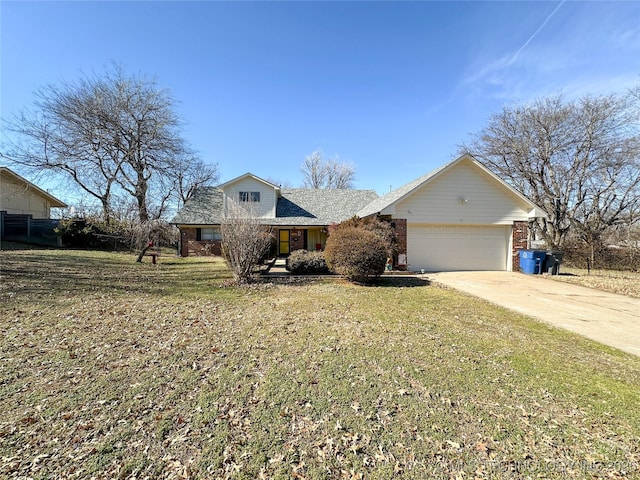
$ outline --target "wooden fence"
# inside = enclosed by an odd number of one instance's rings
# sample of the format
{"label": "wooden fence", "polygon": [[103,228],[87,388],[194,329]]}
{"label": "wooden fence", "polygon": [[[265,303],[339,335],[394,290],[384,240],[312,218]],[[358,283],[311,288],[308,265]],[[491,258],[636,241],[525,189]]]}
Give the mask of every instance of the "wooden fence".
{"label": "wooden fence", "polygon": [[48,246],[62,246],[61,238],[56,234],[55,229],[58,225],[58,220],[52,219],[34,219],[32,215],[20,214],[9,214],[4,211],[0,211],[0,241],[11,241]]}

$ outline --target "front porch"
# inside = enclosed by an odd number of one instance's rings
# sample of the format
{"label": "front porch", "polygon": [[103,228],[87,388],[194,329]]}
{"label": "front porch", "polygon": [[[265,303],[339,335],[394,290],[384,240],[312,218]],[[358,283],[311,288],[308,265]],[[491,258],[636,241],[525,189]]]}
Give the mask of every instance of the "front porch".
{"label": "front porch", "polygon": [[291,252],[302,249],[312,251],[324,250],[327,238],[327,228],[321,227],[274,227],[274,234],[277,244],[276,246],[277,256],[280,257],[288,256]]}

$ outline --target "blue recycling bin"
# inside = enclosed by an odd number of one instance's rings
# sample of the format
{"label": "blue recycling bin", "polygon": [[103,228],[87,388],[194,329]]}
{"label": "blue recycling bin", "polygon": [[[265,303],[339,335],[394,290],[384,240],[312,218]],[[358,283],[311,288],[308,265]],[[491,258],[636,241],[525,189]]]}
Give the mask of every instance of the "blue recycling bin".
{"label": "blue recycling bin", "polygon": [[528,274],[541,274],[543,270],[546,255],[546,251],[542,250],[520,250],[520,267],[523,273]]}

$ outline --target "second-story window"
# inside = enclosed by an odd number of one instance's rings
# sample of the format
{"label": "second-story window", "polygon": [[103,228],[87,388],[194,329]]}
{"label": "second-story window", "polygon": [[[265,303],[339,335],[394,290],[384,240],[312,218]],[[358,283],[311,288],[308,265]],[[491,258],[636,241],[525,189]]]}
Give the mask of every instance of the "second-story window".
{"label": "second-story window", "polygon": [[260,192],[254,192],[242,191],[240,192],[239,193],[239,198],[240,202],[260,202]]}

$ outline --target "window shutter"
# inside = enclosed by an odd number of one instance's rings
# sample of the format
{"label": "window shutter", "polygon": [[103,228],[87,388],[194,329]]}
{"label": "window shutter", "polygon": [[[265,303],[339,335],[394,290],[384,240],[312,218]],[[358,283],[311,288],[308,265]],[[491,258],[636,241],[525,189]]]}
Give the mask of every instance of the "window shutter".
{"label": "window shutter", "polygon": [[196,240],[199,241],[202,239],[202,229],[200,228],[196,228]]}

